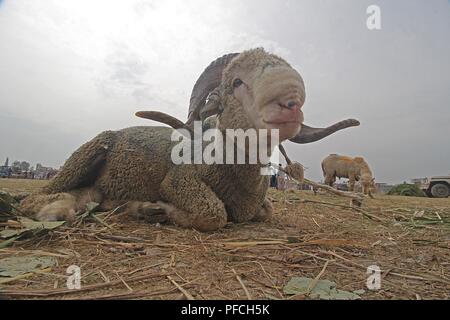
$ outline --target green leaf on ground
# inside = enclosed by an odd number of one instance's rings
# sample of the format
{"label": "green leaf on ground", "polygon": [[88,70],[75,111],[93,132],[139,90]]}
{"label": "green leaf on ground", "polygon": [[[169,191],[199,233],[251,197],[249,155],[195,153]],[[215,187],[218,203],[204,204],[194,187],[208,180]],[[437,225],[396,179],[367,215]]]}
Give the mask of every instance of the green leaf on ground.
{"label": "green leaf on ground", "polygon": [[15,277],[24,274],[41,270],[55,265],[57,261],[55,257],[51,257],[43,256],[42,257],[36,256],[24,256],[22,257],[15,257],[5,258],[0,260],[0,277]]}
{"label": "green leaf on ground", "polygon": [[[336,283],[328,280],[319,280],[309,294],[309,297],[314,299],[331,300],[354,300],[361,299],[361,297],[354,293],[336,289]],[[314,279],[302,277],[293,277],[283,289],[284,293],[288,295],[308,295],[309,286]]]}
{"label": "green leaf on ground", "polygon": [[32,235],[36,236],[54,229],[64,224],[66,221],[38,221],[32,220],[28,218],[22,217],[18,217],[18,220],[22,226],[22,229],[5,229],[0,232],[0,239],[7,239],[6,241],[0,242],[0,248],[4,248],[12,244],[16,240],[23,237]]}
{"label": "green leaf on ground", "polygon": [[30,219],[22,217],[18,219],[21,224],[28,230],[38,231],[41,230],[52,230],[64,224],[66,222],[64,221],[37,221]]}
{"label": "green leaf on ground", "polygon": [[99,207],[99,203],[94,202],[90,202],[86,204],[86,211],[87,213],[91,213],[95,212],[95,210]]}
{"label": "green leaf on ground", "polygon": [[1,231],[0,232],[0,238],[5,239],[7,239],[15,236],[21,233],[21,230],[17,229],[6,229]]}
{"label": "green leaf on ground", "polygon": [[0,211],[6,213],[11,213],[13,208],[13,207],[16,203],[15,199],[8,193],[0,190]]}
{"label": "green leaf on ground", "polygon": [[43,230],[52,230],[64,224],[64,221],[36,221],[23,217],[19,217],[18,220],[23,228],[21,229],[5,229],[0,232],[0,238],[7,239],[18,235],[22,236],[23,234],[31,232],[35,233],[39,232]]}
{"label": "green leaf on ground", "polygon": [[12,238],[11,238],[7,240],[0,242],[0,249],[6,248],[7,247],[12,244],[15,240],[16,240],[21,236],[17,236]]}

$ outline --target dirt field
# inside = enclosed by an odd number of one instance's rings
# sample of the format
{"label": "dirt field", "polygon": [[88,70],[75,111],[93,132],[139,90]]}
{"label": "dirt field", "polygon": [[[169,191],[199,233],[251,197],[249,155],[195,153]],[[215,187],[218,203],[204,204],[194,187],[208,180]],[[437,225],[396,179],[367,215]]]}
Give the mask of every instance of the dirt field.
{"label": "dirt field", "polygon": [[[104,214],[99,215],[107,225],[94,221],[84,221],[77,227],[60,227],[47,235],[14,243],[11,247],[0,249],[0,258],[32,254],[57,257],[58,265],[39,274],[28,274],[20,279],[0,285],[3,295],[8,298],[91,299],[179,299],[191,296],[197,299],[309,299],[305,295],[289,296],[283,293],[283,288],[294,275],[336,282],[338,289],[350,291],[365,290],[360,296],[364,299],[450,299],[450,199],[437,199],[382,196],[365,200],[361,213],[348,207],[348,200],[325,194],[314,195],[308,192],[280,192],[271,190],[270,194],[276,213],[268,223],[230,225],[218,232],[205,234],[168,225],[152,225],[123,216]],[[31,191],[43,185],[41,181],[13,180],[0,179],[0,188],[9,191]],[[79,292],[68,290],[66,286],[66,269],[72,265],[81,266],[82,288]],[[378,265],[382,270],[381,290],[373,291],[366,289],[367,266]],[[323,203],[309,203],[304,201],[314,201]]]}
{"label": "dirt field", "polygon": [[32,192],[38,190],[42,187],[46,185],[48,182],[47,180],[39,180],[17,179],[8,179],[0,178],[0,190],[1,190],[12,193],[27,192]]}

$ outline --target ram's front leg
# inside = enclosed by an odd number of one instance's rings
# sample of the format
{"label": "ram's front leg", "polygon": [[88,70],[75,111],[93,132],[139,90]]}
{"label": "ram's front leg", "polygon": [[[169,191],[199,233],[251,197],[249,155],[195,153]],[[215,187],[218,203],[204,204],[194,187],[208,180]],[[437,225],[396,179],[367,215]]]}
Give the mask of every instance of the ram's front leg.
{"label": "ram's front leg", "polygon": [[355,176],[351,175],[349,177],[348,186],[348,190],[352,192],[354,191],[355,184],[356,180]]}
{"label": "ram's front leg", "polygon": [[236,192],[233,198],[229,199],[227,205],[228,217],[230,221],[237,223],[243,223],[252,221],[254,222],[259,221],[263,221],[269,218],[272,212],[272,206],[269,200],[265,199],[264,194],[254,193],[256,194],[251,194],[243,192]]}
{"label": "ram's front leg", "polygon": [[[120,208],[119,212],[125,212],[130,216],[137,219],[143,220],[150,223],[162,223],[167,222],[168,218],[164,207],[158,204],[150,202],[131,201],[127,203],[120,206],[116,206],[116,208]],[[108,210],[114,210],[111,206]]]}
{"label": "ram's front leg", "polygon": [[273,211],[273,207],[271,201],[266,198],[264,201],[263,205],[258,211],[251,221],[256,222],[260,222],[267,221],[272,215]]}
{"label": "ram's front leg", "polygon": [[202,232],[215,231],[225,226],[227,222],[227,215],[224,204],[208,186],[198,178],[192,168],[177,168],[168,174],[161,184],[160,193],[162,197],[168,204],[160,202],[158,204],[165,208],[169,221],[182,227],[195,229]]}
{"label": "ram's front leg", "polygon": [[69,193],[41,194],[33,194],[25,198],[20,205],[20,210],[26,214],[32,215],[37,219],[43,221],[66,221],[70,222],[76,219],[76,213],[86,211],[86,205],[90,202],[94,202],[101,203],[103,199],[102,193],[92,187],[85,188],[74,190]]}
{"label": "ram's front leg", "polygon": [[336,180],[336,177],[334,175],[326,174],[325,177],[324,181],[325,185],[330,185],[328,186],[333,187],[334,184]]}

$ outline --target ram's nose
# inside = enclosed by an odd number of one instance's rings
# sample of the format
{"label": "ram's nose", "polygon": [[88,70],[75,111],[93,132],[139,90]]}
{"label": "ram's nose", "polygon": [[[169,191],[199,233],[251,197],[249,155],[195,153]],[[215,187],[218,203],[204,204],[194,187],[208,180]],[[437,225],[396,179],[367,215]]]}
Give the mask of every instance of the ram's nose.
{"label": "ram's nose", "polygon": [[279,103],[281,107],[282,107],[293,110],[293,109],[297,109],[299,110],[302,108],[303,104],[302,99],[301,101],[300,97],[291,97],[284,99]]}

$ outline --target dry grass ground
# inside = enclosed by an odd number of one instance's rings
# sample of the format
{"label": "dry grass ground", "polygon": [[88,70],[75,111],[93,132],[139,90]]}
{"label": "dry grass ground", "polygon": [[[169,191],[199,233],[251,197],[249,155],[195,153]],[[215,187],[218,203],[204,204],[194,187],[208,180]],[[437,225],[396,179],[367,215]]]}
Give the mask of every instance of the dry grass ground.
{"label": "dry grass ground", "polygon": [[33,192],[45,186],[49,182],[46,180],[41,180],[19,179],[8,179],[0,178],[0,190],[12,193],[29,192]]}
{"label": "dry grass ground", "polygon": [[[15,243],[12,247],[0,249],[0,258],[32,254],[55,256],[59,264],[51,270],[1,285],[5,298],[95,299],[177,299],[191,297],[198,299],[290,299],[281,290],[292,276],[316,277],[322,270],[321,278],[336,282],[339,289],[351,291],[365,289],[362,299],[450,299],[450,199],[437,199],[382,196],[365,200],[362,213],[346,207],[348,200],[325,194],[314,195],[308,192],[280,192],[271,190],[269,195],[273,201],[275,214],[269,222],[254,224],[230,225],[218,232],[207,234],[166,225],[159,226],[132,220],[125,216],[102,215],[108,227],[93,221],[86,221],[77,227],[61,227],[49,234],[36,239],[30,239]],[[82,291],[69,291],[66,286],[66,269],[71,265],[80,265],[82,273]],[[367,266],[378,265],[382,270],[382,285],[379,291],[370,291],[366,289]],[[41,186],[35,181],[10,181],[0,178],[0,188],[9,191],[29,191]],[[304,299],[308,297],[298,296],[294,299]]]}

